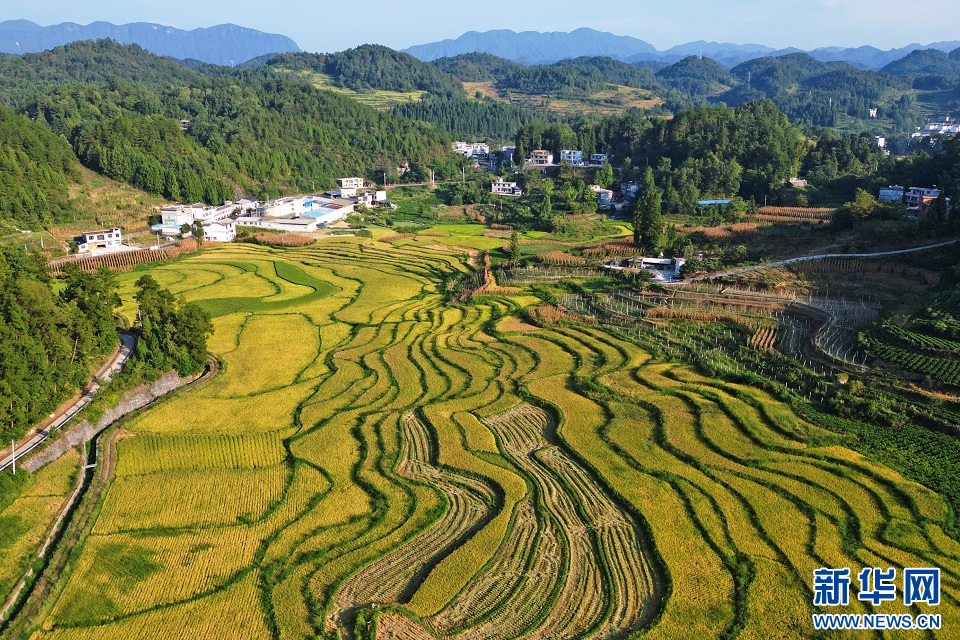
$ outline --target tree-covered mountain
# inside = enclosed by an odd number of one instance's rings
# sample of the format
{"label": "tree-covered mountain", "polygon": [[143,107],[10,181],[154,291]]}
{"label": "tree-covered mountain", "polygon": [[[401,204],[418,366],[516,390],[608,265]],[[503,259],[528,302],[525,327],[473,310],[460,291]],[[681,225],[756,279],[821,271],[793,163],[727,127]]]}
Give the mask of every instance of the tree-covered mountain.
{"label": "tree-covered mountain", "polygon": [[593,75],[602,77],[604,81],[613,84],[639,88],[656,89],[661,88],[661,84],[654,75],[655,72],[643,67],[606,57],[584,57],[562,60],[551,66],[576,70],[585,75]]}
{"label": "tree-covered mountain", "polygon": [[69,44],[46,51],[19,56],[0,55],[0,103],[12,105],[61,85],[90,83],[104,85],[117,81],[135,84],[147,89],[162,90],[177,84],[192,82],[199,77],[197,73],[172,59],[154,55],[136,45],[123,45],[110,40],[86,40]]}
{"label": "tree-covered mountain", "polygon": [[[737,105],[761,99],[770,99],[793,120],[817,126],[848,126],[856,128],[875,128],[879,131],[912,132],[920,115],[914,98],[910,83],[904,79],[881,72],[858,69],[842,62],[821,62],[806,54],[801,53],[778,57],[762,58],[746,62],[731,69],[731,75],[739,84],[717,98],[730,105]],[[876,120],[871,115],[872,108],[877,110]]]}
{"label": "tree-covered mountain", "polygon": [[495,81],[513,74],[522,73],[527,67],[516,62],[488,53],[469,53],[448,57],[439,58],[430,62],[436,67],[446,73],[454,76],[463,82],[482,82]]}
{"label": "tree-covered mountain", "polygon": [[[156,57],[135,46],[101,41],[71,44],[43,54],[3,58],[4,73],[0,75],[0,101],[48,126],[53,135],[46,143],[62,151],[65,139],[83,164],[103,174],[173,200],[221,202],[243,192],[273,196],[317,186],[333,186],[336,175],[395,175],[399,166],[419,166],[449,154],[448,136],[427,125],[373,109],[345,96],[323,90],[266,66],[251,70],[234,70],[224,67],[204,67],[195,72],[167,58]],[[23,187],[11,202],[29,203],[40,197]],[[61,181],[43,178],[36,183],[62,187]],[[37,207],[37,215],[44,216],[55,208]],[[61,70],[65,82],[56,82]]]}
{"label": "tree-covered mountain", "polygon": [[425,91],[435,95],[449,97],[462,92],[462,87],[458,81],[434,66],[423,62],[405,53],[401,53],[380,45],[365,45],[334,54],[311,54],[303,53],[277,55],[266,62],[269,67],[297,72],[304,71],[323,74],[329,77],[335,86],[360,91],[378,90],[404,92]]}
{"label": "tree-covered mountain", "polygon": [[5,107],[0,107],[0,222],[7,222],[23,228],[35,228],[61,220],[68,209],[68,186],[78,180],[79,164],[69,144],[41,123],[36,122]]}
{"label": "tree-covered mountain", "polygon": [[678,62],[657,72],[656,77],[665,85],[693,96],[700,96],[715,95],[727,90],[733,83],[730,73],[722,66],[710,58],[700,58],[696,56],[690,56]]}
{"label": "tree-covered mountain", "polygon": [[86,25],[70,23],[48,26],[41,26],[27,20],[11,20],[0,23],[0,52],[11,54],[35,53],[82,40],[110,39],[120,43],[135,44],[155,54],[180,59],[193,59],[208,63],[224,65],[238,64],[264,54],[301,51],[296,43],[286,36],[267,33],[231,24],[225,24],[188,31],[153,23],[137,23],[118,25],[105,22],[96,22]]}
{"label": "tree-covered mountain", "polygon": [[955,50],[949,54],[945,52],[933,49],[925,49],[912,52],[906,56],[883,67],[881,71],[887,74],[904,77],[922,75],[949,76],[960,77],[960,49]]}

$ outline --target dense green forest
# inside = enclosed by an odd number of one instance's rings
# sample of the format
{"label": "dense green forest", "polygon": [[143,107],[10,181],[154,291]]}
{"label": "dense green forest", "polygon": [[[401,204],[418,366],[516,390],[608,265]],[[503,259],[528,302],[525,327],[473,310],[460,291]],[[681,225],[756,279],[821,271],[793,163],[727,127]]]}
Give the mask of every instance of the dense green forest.
{"label": "dense green forest", "polygon": [[149,377],[172,369],[182,376],[198,374],[205,368],[207,357],[206,339],[213,331],[209,314],[196,304],[184,302],[162,287],[148,274],[137,279],[135,298],[137,302],[140,333],[131,369],[133,373]]}
{"label": "dense green forest", "polygon": [[719,93],[727,89],[733,82],[729,72],[721,65],[709,58],[700,58],[696,56],[689,56],[676,63],[657,72],[656,77],[665,85],[693,96],[705,96]]}
{"label": "dense green forest", "polygon": [[[17,75],[0,77],[0,95],[36,121],[47,123],[54,133],[68,140],[80,161],[94,170],[171,200],[221,202],[243,192],[273,197],[318,186],[332,187],[336,176],[346,174],[396,177],[399,166],[425,164],[450,153],[447,135],[430,126],[367,107],[351,99],[278,74],[268,67],[203,74],[180,67],[185,75],[170,75],[165,90],[140,85],[138,79],[159,69],[166,69],[169,61],[145,54],[137,48],[108,42],[87,42],[54,50],[63,65],[92,70],[102,55],[152,59],[142,72],[120,65],[126,76],[111,75],[109,82],[95,83],[95,74],[75,76],[89,82],[67,83],[27,97]],[[31,70],[37,65],[36,59],[20,59],[21,64]],[[182,131],[181,120],[190,122]]]}
{"label": "dense green forest", "polygon": [[39,53],[20,56],[0,54],[0,104],[16,107],[27,99],[47,92],[56,87],[73,84],[95,84],[103,86],[119,81],[158,91],[167,89],[175,85],[192,82],[198,77],[197,73],[173,59],[154,55],[135,45],[121,45],[110,40],[76,42]]}
{"label": "dense green forest", "polygon": [[393,108],[393,113],[399,116],[431,123],[439,129],[450,133],[458,139],[487,139],[511,140],[517,131],[530,123],[561,120],[562,116],[545,112],[539,113],[513,105],[487,98],[483,100],[472,100],[461,97],[450,98],[428,97],[420,101],[398,105]]}
{"label": "dense green forest", "polygon": [[682,112],[672,119],[645,119],[633,114],[591,122],[582,122],[572,127],[564,125],[528,125],[517,135],[516,146],[521,153],[543,148],[556,152],[564,148],[577,148],[585,151],[606,150],[624,167],[623,176],[625,180],[638,180],[642,167],[653,166],[658,188],[662,190],[667,210],[693,213],[697,200],[703,197],[722,197],[734,195],[761,198],[797,172],[806,146],[806,139],[801,129],[791,124],[771,101],[760,101],[735,108],[721,107],[706,107]]}
{"label": "dense green forest", "polygon": [[[119,319],[113,312],[120,304],[114,273],[106,269],[90,274],[68,266],[59,286],[55,285],[40,254],[27,254],[19,245],[0,247],[0,399],[0,437],[5,441],[22,436],[29,427],[41,421],[62,402],[76,393],[117,346]],[[151,380],[172,369],[183,375],[199,373],[207,363],[206,338],[213,331],[208,315],[195,304],[182,302],[145,275],[138,283],[140,335],[135,352],[126,365],[123,376],[129,381]]]}
{"label": "dense green forest", "polygon": [[359,47],[332,54],[291,53],[274,56],[267,62],[267,66],[294,71],[309,71],[328,75],[336,86],[360,91],[379,90],[403,92],[424,91],[437,96],[448,97],[462,95],[463,89],[457,80],[432,65],[420,61],[412,56],[378,45],[364,45]]}
{"label": "dense green forest", "polygon": [[68,205],[68,186],[77,180],[79,165],[69,145],[41,123],[37,123],[4,107],[0,107],[0,219],[25,228],[34,228],[62,220]]}
{"label": "dense green forest", "polygon": [[62,401],[74,394],[117,343],[117,327],[112,310],[119,304],[112,276],[107,270],[90,275],[75,271],[67,272],[65,288],[59,295],[55,294],[44,263],[39,256],[28,254],[19,246],[0,247],[0,398],[0,435],[5,441],[22,435],[27,427],[43,419]]}

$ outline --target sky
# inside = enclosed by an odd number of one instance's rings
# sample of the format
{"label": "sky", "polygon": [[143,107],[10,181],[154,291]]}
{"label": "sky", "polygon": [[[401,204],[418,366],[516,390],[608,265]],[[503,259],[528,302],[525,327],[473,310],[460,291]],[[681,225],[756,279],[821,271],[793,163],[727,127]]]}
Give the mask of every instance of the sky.
{"label": "sky", "polygon": [[465,32],[510,29],[517,31],[568,31],[584,26],[643,39],[661,50],[696,40],[763,44],[774,48],[871,45],[883,49],[960,39],[960,17],[955,0],[670,0],[635,0],[626,3],[588,2],[581,0],[363,0],[352,2],[321,0],[132,0],[0,0],[0,20],[25,19],[44,25],[72,22],[84,24],[99,20],[116,23],[151,22],[187,29],[230,23],[292,37],[305,51],[332,52],[366,43],[382,44],[396,49],[456,37]]}

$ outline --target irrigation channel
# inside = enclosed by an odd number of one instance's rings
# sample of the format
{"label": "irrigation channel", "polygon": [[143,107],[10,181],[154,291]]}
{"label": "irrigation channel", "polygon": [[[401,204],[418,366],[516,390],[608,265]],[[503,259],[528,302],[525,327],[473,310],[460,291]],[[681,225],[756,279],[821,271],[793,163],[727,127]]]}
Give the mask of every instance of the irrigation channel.
{"label": "irrigation channel", "polygon": [[[37,560],[16,584],[0,612],[0,637],[19,638],[26,632],[54,589],[82,533],[88,525],[105,484],[113,477],[113,448],[118,433],[112,423],[100,428],[83,448],[85,454],[73,491],[57,514],[36,556]],[[109,381],[109,373],[117,371],[132,351],[136,337],[130,334],[121,334],[122,346],[94,379]],[[204,371],[189,384],[214,377],[220,369],[216,359],[211,357]],[[57,428],[62,427],[80,411],[88,401],[76,409],[72,406],[68,416],[60,421]],[[89,390],[83,398],[92,398],[97,387]],[[101,446],[101,441],[105,436],[108,442]],[[122,359],[117,356],[125,354]]]}

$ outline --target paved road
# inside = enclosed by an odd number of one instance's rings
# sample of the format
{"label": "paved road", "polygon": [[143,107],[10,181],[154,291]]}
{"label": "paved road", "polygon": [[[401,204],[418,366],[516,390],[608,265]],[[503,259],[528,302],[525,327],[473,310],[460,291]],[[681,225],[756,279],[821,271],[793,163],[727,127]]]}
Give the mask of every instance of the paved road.
{"label": "paved road", "polygon": [[959,240],[951,240],[935,244],[899,250],[868,253],[842,254],[822,254],[810,256],[803,256],[784,260],[737,268],[721,272],[717,272],[680,281],[675,281],[670,284],[688,284],[696,281],[739,274],[745,272],[786,265],[799,262],[833,258],[867,258],[888,256],[922,251],[941,247],[956,244]]}
{"label": "paved road", "polygon": [[[92,401],[101,386],[101,382],[107,382],[122,368],[127,359],[131,354],[136,342],[136,338],[133,334],[121,333],[120,338],[121,342],[117,349],[105,365],[96,372],[78,399],[67,406],[61,408],[49,419],[29,432],[15,447],[16,459],[19,460],[46,440],[55,432],[72,420],[76,415]],[[13,451],[8,447],[0,459],[0,472],[13,465]]]}

